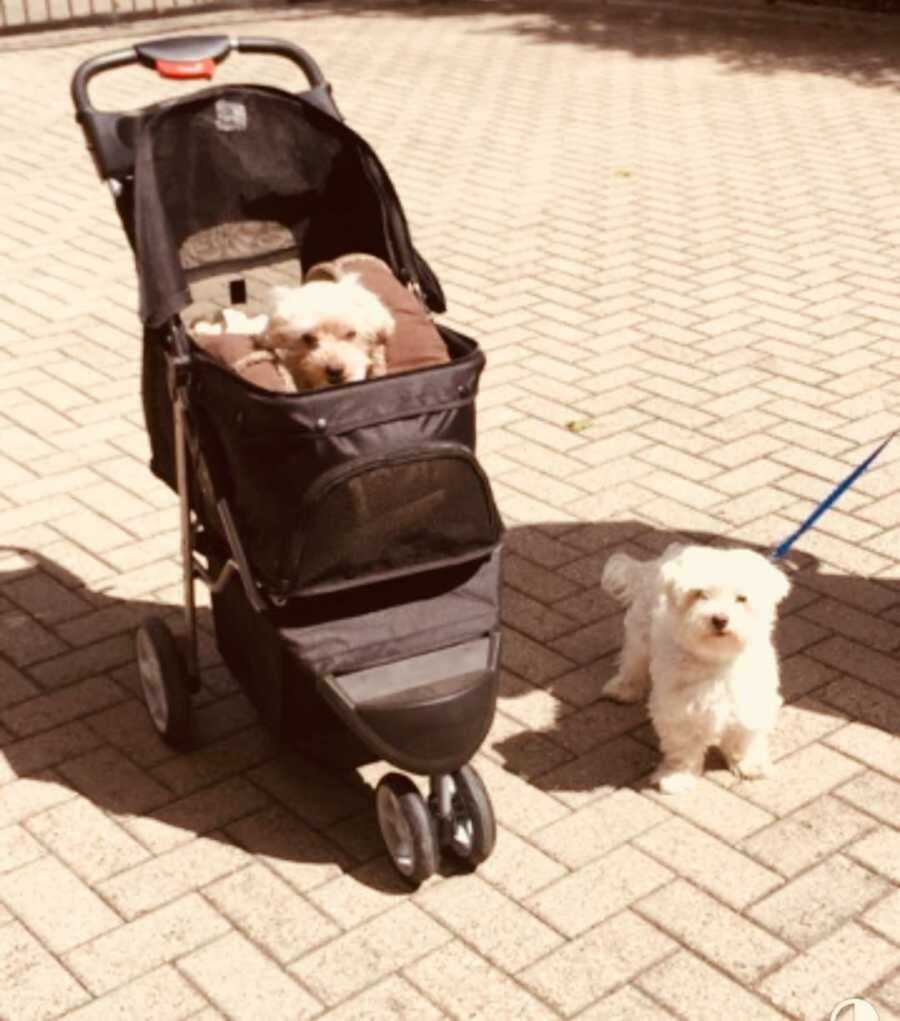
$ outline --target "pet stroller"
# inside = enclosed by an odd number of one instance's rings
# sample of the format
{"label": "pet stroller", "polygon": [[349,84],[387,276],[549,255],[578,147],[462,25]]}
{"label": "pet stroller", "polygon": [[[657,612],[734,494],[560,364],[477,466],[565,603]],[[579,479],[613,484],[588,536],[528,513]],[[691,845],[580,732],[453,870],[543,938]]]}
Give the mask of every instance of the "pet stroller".
{"label": "pet stroller", "polygon": [[[399,199],[373,149],[343,122],[319,67],[301,47],[275,38],[166,37],[93,57],[78,67],[71,84],[75,106],[99,175],[108,183],[137,264],[143,332],[142,394],[155,474],[179,494],[187,640],[184,652],[161,618],[146,619],[137,635],[137,657],[144,697],[155,728],[175,748],[190,740],[191,695],[199,689],[194,583],[199,578],[210,588],[214,629],[223,658],[269,727],[280,735],[340,722],[378,758],[430,779],[430,796],[424,799],[409,776],[391,771],[377,784],[375,802],[379,825],[394,866],[414,885],[436,871],[442,850],[473,868],[492,851],[496,830],[490,798],[470,762],[493,720],[498,690],[501,523],[486,476],[474,456],[474,402],[484,358],[474,340],[441,325],[445,364],[298,394],[277,393],[252,384],[211,357],[190,333],[186,311],[201,297],[223,305],[251,304],[273,281],[300,283],[302,268],[355,251],[382,260],[430,312],[445,310],[437,279],[413,245]],[[306,82],[298,94],[261,85],[215,85],[133,111],[96,110],[86,87],[96,74],[138,64],[171,78],[208,78],[231,52],[273,55],[294,62]]]}

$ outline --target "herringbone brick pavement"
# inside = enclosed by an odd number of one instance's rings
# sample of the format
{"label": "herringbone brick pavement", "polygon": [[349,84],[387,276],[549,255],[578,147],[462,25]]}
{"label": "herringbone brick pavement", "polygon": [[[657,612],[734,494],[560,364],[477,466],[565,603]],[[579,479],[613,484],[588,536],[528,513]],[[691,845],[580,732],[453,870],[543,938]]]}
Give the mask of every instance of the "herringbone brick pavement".
{"label": "herringbone brick pavement", "polygon": [[[744,784],[714,767],[692,794],[666,799],[645,788],[657,752],[643,710],[597,700],[620,638],[620,614],[599,589],[600,567],[614,548],[653,553],[680,532],[767,546],[783,538],[840,477],[900,421],[898,32],[769,21],[662,20],[635,11],[594,14],[571,4],[313,6],[276,20],[231,20],[228,31],[283,35],[306,44],[325,66],[346,116],[380,151],[407,205],[417,241],[444,279],[453,321],[479,338],[490,356],[480,400],[480,450],[508,523],[503,692],[495,726],[478,759],[502,825],[496,854],[473,876],[438,876],[410,897],[393,877],[375,828],[370,789],[383,767],[340,776],[271,743],[205,638],[197,752],[176,756],[156,739],[137,695],[131,632],[150,606],[177,618],[180,599],[174,497],[150,476],[140,407],[134,271],[107,194],[94,178],[68,103],[68,77],[84,56],[123,44],[119,35],[5,42],[0,65],[0,346],[5,360],[0,389],[0,1017],[6,1020],[370,1018],[824,1019],[844,997],[866,996],[883,1020],[900,1017],[900,443],[800,542],[794,588],[780,628],[785,696],[774,779]],[[166,91],[143,70],[98,83],[99,102],[135,106]],[[268,65],[248,59],[223,66],[225,79],[268,79]]]}

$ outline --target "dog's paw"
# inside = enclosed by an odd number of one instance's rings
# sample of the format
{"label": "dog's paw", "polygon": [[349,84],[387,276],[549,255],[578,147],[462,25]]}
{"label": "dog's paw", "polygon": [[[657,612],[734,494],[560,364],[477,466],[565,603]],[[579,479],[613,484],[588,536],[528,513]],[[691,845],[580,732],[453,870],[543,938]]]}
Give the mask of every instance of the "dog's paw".
{"label": "dog's paw", "polygon": [[741,780],[753,780],[762,779],[771,776],[773,772],[773,767],[771,762],[767,760],[744,760],[732,763],[730,767],[733,774]]}
{"label": "dog's paw", "polygon": [[671,771],[665,768],[661,768],[654,774],[653,779],[657,784],[661,793],[671,795],[683,793],[692,788],[696,783],[698,778],[696,774],[688,771]]}
{"label": "dog's paw", "polygon": [[616,674],[601,688],[601,697],[622,703],[632,703],[640,701],[646,694],[644,686],[624,677],[620,674]]}

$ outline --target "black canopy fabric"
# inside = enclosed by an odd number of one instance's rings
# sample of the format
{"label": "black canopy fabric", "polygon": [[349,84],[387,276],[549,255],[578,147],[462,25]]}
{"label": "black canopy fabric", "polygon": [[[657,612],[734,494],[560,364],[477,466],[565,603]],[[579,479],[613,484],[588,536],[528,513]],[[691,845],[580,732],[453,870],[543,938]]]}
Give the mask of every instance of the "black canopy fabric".
{"label": "black canopy fabric", "polygon": [[419,284],[431,309],[442,312],[445,302],[437,279],[413,247],[400,202],[386,172],[372,148],[346,125],[297,96],[259,86],[226,86],[205,90],[151,112],[142,121],[137,140],[134,182],[127,197],[133,216],[122,216],[132,235],[140,284],[140,315],[147,326],[159,327],[190,303],[190,279],[295,256],[305,267],[352,252],[368,252],[385,260],[402,280]]}

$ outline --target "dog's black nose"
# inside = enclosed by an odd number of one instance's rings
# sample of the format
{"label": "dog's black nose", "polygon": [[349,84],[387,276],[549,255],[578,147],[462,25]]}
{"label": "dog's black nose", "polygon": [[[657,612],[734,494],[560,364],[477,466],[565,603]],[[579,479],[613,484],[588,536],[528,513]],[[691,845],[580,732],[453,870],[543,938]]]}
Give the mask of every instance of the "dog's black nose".
{"label": "dog's black nose", "polygon": [[344,372],[342,367],[334,366],[328,366],[326,369],[326,377],[329,383],[334,384],[338,384],[342,382],[344,378]]}
{"label": "dog's black nose", "polygon": [[711,623],[713,627],[717,632],[721,633],[725,631],[729,622],[728,617],[723,615],[715,615],[711,617]]}

